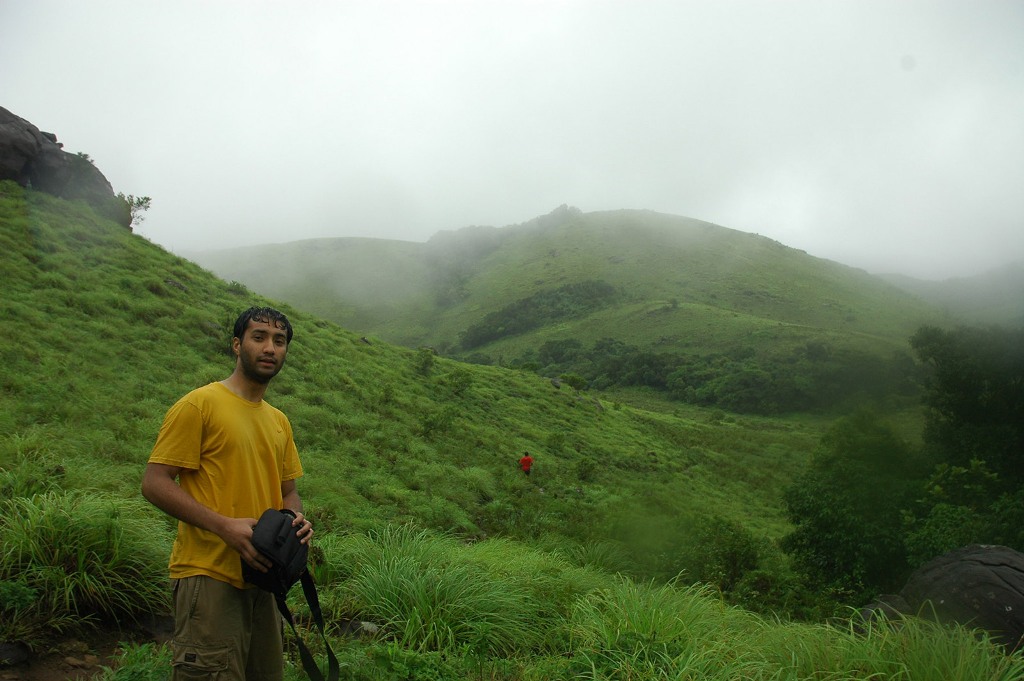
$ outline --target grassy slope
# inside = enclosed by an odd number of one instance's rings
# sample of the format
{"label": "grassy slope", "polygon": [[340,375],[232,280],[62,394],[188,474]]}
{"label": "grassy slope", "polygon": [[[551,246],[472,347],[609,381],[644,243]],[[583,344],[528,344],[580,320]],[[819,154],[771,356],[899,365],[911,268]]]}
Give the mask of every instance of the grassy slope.
{"label": "grassy slope", "polygon": [[523,337],[495,344],[497,350],[521,351],[549,338],[577,337],[585,342],[605,335],[659,350],[705,352],[737,344],[777,345],[782,338],[801,343],[812,337],[842,338],[852,344],[889,348],[902,345],[914,326],[913,320],[928,316],[926,307],[858,271],[815,258],[760,237],[696,221],[641,211],[619,211],[589,214],[555,228],[514,237],[482,263],[466,305],[446,315],[441,335],[450,337],[473,321],[471,311],[488,312],[538,289],[588,279],[603,279],[626,293],[621,305],[584,318],[544,329],[534,337]]}
{"label": "grassy slope", "polygon": [[[358,530],[401,521],[473,535],[504,533],[526,538],[552,534],[573,538],[636,536],[634,522],[660,522],[714,512],[774,537],[786,528],[778,504],[779,490],[805,460],[820,433],[815,424],[749,419],[714,420],[692,410],[688,418],[601,402],[557,389],[537,376],[493,367],[465,366],[438,358],[426,373],[416,352],[360,337],[306,312],[281,304],[298,329],[287,367],[271,388],[268,399],[291,416],[308,474],[300,486],[323,529]],[[15,337],[1,351],[5,369],[0,387],[0,465],[13,465],[21,455],[51,462],[69,488],[102,489],[126,496],[136,496],[140,472],[166,407],[189,388],[224,377],[232,364],[227,352],[230,323],[240,309],[262,299],[236,284],[227,284],[195,265],[97,217],[89,209],[4,184],[0,198],[0,230],[6,290],[0,313]],[[527,448],[539,459],[536,476],[526,481],[513,464]]]}
{"label": "grassy slope", "polygon": [[[460,333],[488,313],[537,292],[587,280],[604,280],[623,292],[618,304],[580,319],[568,320],[479,348],[496,358],[512,359],[550,339],[575,338],[587,342],[608,336],[657,351],[698,352],[747,344],[765,352],[780,352],[813,339],[886,355],[906,345],[906,339],[921,323],[938,319],[937,311],[905,292],[859,270],[809,256],[771,240],[695,220],[650,212],[623,211],[582,214],[569,212],[502,229],[469,228],[418,246],[404,242],[375,243],[371,252],[363,240],[332,240],[348,259],[331,263],[306,242],[246,249],[265,258],[272,252],[284,271],[304,271],[310,283],[303,290],[285,282],[283,274],[260,275],[230,251],[195,254],[196,259],[228,279],[236,279],[265,294],[279,296],[304,309],[316,309],[357,330],[407,345],[429,344],[442,347],[456,344]],[[350,259],[363,263],[362,267],[416,284],[404,289],[380,286],[373,300],[347,278],[329,277],[328,270],[347,268]],[[459,277],[464,296],[454,304],[436,306],[440,287]],[[386,311],[374,319],[373,308]]]}
{"label": "grassy slope", "polygon": [[[330,623],[355,615],[383,624],[388,634],[378,641],[333,636],[332,644],[352,678],[523,679],[578,678],[835,679],[839,681],[900,675],[948,681],[1019,677],[1021,664],[964,631],[946,632],[917,623],[860,634],[821,625],[787,624],[729,607],[706,588],[638,583],[568,562],[568,539],[625,528],[640,541],[668,533],[691,520],[687,514],[720,513],[770,536],[781,529],[775,495],[816,439],[817,427],[792,421],[740,419],[688,409],[685,417],[583,400],[529,375],[490,367],[465,367],[379,342],[371,344],[328,322],[281,304],[298,329],[287,367],[271,387],[270,400],[290,413],[308,472],[300,486],[319,528],[314,570]],[[115,509],[98,491],[137,501],[139,474],[165,409],[181,392],[227,373],[229,324],[240,307],[263,300],[147,242],[82,207],[0,182],[0,258],[5,286],[0,312],[9,336],[0,353],[0,483],[33,487],[33,470],[66,489],[94,492],[81,498],[92,514]],[[167,678],[168,647],[127,644],[121,663],[102,678]],[[501,540],[464,543],[459,537],[434,538],[391,524],[403,520],[470,533],[499,529],[561,549],[548,553]],[[120,504],[126,515],[102,527],[140,529],[169,541],[172,524],[138,501]],[[528,445],[538,454],[537,475],[528,481],[513,469],[513,459]],[[25,497],[26,489],[2,490],[26,509],[54,500],[81,512],[63,496]],[[60,524],[79,535],[91,520],[72,515]],[[603,463],[579,479],[591,456]],[[647,528],[628,522],[626,516],[656,522]],[[285,678],[302,678],[294,663]],[[48,509],[34,509],[12,527]]]}

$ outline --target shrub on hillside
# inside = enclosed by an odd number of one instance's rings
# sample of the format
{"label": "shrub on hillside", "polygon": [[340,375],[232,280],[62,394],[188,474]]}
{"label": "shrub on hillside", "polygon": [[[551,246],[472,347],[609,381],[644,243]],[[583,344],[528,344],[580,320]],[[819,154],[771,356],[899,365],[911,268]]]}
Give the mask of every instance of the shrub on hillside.
{"label": "shrub on hillside", "polygon": [[763,542],[757,539],[752,533],[739,523],[716,516],[710,516],[697,533],[700,548],[695,554],[693,573],[697,581],[713,584],[726,593],[732,592],[746,573],[757,568],[761,558]]}

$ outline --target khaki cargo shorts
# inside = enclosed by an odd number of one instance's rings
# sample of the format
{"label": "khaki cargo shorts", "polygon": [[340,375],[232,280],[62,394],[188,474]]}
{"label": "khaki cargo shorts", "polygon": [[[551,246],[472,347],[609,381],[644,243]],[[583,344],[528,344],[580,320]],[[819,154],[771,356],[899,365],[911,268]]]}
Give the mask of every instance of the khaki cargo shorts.
{"label": "khaki cargo shorts", "polygon": [[206,576],[194,576],[172,581],[175,613],[175,628],[172,642],[172,681],[283,681],[283,623],[272,594],[255,588],[240,589]]}

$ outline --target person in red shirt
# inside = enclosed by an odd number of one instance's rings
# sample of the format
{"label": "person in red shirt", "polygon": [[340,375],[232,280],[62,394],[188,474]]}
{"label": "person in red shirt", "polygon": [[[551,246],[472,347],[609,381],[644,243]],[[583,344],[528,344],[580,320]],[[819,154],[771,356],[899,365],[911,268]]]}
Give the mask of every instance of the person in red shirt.
{"label": "person in red shirt", "polygon": [[533,459],[528,452],[525,452],[523,457],[519,461],[519,465],[525,475],[529,476],[533,462]]}

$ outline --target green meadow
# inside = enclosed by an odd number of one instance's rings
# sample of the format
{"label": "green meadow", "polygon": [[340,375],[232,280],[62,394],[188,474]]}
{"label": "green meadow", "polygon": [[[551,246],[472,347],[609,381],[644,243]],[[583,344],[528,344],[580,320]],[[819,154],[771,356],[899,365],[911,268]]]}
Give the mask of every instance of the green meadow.
{"label": "green meadow", "polygon": [[[642,384],[579,390],[514,362],[468,363],[420,345],[450,343],[484,314],[502,310],[511,301],[492,292],[519,285],[490,268],[492,284],[459,301],[405,346],[367,330],[352,330],[323,313],[337,302],[301,306],[222,278],[98,216],[83,204],[69,202],[0,182],[0,255],[4,288],[0,309],[7,340],[0,349],[0,641],[21,641],[39,651],[76,632],[114,626],[126,633],[119,661],[102,673],[106,679],[166,679],[169,673],[169,649],[129,636],[142,616],[169,612],[166,564],[175,524],[140,498],[140,476],[166,409],[188,389],[223,378],[231,371],[230,334],[235,315],[252,304],[272,304],[286,313],[296,328],[286,367],[271,385],[266,399],[289,415],[306,472],[298,487],[317,530],[311,564],[345,678],[461,680],[624,679],[825,679],[1004,680],[1024,678],[1024,662],[976,632],[917,621],[864,625],[853,615],[856,605],[819,594],[802,582],[779,543],[792,528],[782,504],[786,488],[805,470],[837,411],[766,415],[671,399]],[[886,354],[911,332],[897,314],[867,325],[871,309],[843,309],[844,339],[880,336]],[[661,304],[693,312],[710,333],[736,338],[708,303],[711,295],[749,297],[705,282],[701,296]],[[903,398],[893,420],[900,431],[920,433],[920,411]],[[811,323],[822,305],[794,308],[780,300],[788,326]],[[296,588],[289,601],[321,662],[308,612]],[[632,300],[604,310],[621,320],[650,310],[650,302]],[[494,356],[521,356],[520,337],[507,337],[483,349]],[[259,257],[256,272],[272,278],[295,268],[274,257]],[[524,450],[536,457],[533,475],[524,477],[515,465]],[[303,678],[294,646],[289,644],[288,679]],[[373,632],[351,633],[351,622],[371,623]],[[521,276],[542,279],[543,263]],[[417,307],[392,301],[396,314]]]}

